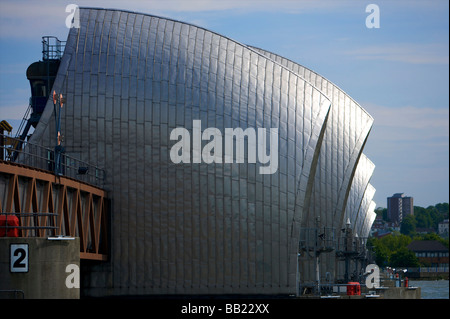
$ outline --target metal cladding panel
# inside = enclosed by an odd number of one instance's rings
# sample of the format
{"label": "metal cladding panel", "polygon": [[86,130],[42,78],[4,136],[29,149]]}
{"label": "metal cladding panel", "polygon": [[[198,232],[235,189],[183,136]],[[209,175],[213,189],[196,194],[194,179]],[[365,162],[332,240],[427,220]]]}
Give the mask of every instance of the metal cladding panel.
{"label": "metal cladding panel", "polygon": [[371,202],[368,209],[365,220],[364,221],[363,227],[361,231],[361,236],[365,238],[367,238],[368,237],[374,221],[376,217],[375,209],[376,207],[376,203],[372,201]]}
{"label": "metal cladding panel", "polygon": [[[297,261],[299,230],[306,198],[311,192],[313,176],[330,106],[330,100],[315,87],[287,68],[232,40],[204,29],[177,21],[132,12],[89,8],[80,8],[80,29],[71,29],[54,88],[68,99],[62,114],[62,131],[66,152],[105,168],[107,173],[106,187],[110,192],[112,201],[111,222],[111,259],[109,263],[90,267],[91,274],[84,284],[86,295],[163,294],[297,294]],[[250,160],[255,154],[245,152],[242,163],[206,163],[203,159],[209,155],[193,145],[188,162],[174,163],[170,155],[176,141],[170,138],[176,128],[186,129],[194,145],[199,132],[224,133],[226,128],[274,128],[278,130],[277,169],[271,174],[261,174],[262,162]],[[53,146],[54,126],[52,119],[53,105],[49,102],[31,140]],[[266,142],[266,155],[273,151]],[[245,148],[256,147],[249,142]],[[199,142],[205,147],[206,139]]]}
{"label": "metal cladding panel", "polygon": [[319,215],[322,226],[329,227],[342,228],[345,222],[344,215],[354,173],[365,142],[372,126],[373,118],[347,94],[335,85],[318,74],[300,65],[285,58],[259,48],[253,49],[280,63],[308,81],[330,98],[332,104],[322,145],[320,151],[319,160],[315,176],[313,189],[306,216],[302,221],[304,227],[314,227],[316,219]]}
{"label": "metal cladding panel", "polygon": [[353,221],[352,226],[355,232],[362,238],[362,234],[364,227],[365,229],[364,224],[366,223],[367,216],[371,211],[371,205],[373,202],[372,200],[376,191],[376,189],[370,184],[368,184],[362,201],[358,212],[357,218]]}
{"label": "metal cladding panel", "polygon": [[[359,159],[362,154],[363,148],[373,123],[373,118],[347,94],[335,85],[318,74],[298,64],[278,55],[258,48],[253,49],[280,63],[308,81],[330,98],[332,103],[317,165],[312,193],[308,200],[305,216],[302,220],[302,227],[316,227],[316,218],[320,216],[320,226],[334,228],[338,230],[344,227],[345,221],[345,211],[349,197],[356,199],[357,195],[351,193],[351,186]],[[315,281],[314,259],[302,259],[300,266],[302,282]],[[336,276],[335,257],[326,253],[322,258],[322,273],[327,273],[332,276]],[[372,176],[365,171],[364,176]],[[358,194],[360,199],[362,194]]]}
{"label": "metal cladding panel", "polygon": [[[362,154],[359,160],[352,182],[351,188],[347,202],[345,213],[344,221],[350,220],[351,225],[354,227],[357,220],[364,220],[368,211],[361,210],[361,206],[371,178],[375,169],[375,165],[363,154]],[[361,216],[358,214],[364,214]]]}

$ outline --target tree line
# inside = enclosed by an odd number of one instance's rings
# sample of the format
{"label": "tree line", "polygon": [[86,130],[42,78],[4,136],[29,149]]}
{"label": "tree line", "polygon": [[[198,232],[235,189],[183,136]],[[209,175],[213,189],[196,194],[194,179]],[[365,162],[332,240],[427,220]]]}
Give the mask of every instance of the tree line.
{"label": "tree line", "polygon": [[[449,203],[440,203],[433,206],[429,206],[426,208],[418,206],[414,206],[414,215],[408,215],[403,218],[400,230],[401,233],[406,235],[413,236],[417,233],[417,229],[432,229],[437,232],[438,226],[439,223],[446,219],[449,219]],[[377,208],[375,211],[376,214],[382,216],[383,220],[389,221],[387,214],[387,208]]]}
{"label": "tree line", "polygon": [[[404,217],[400,228],[400,232],[395,231],[390,235],[381,238],[369,237],[367,245],[374,253],[376,264],[382,267],[388,266],[395,267],[412,267],[429,266],[421,264],[415,254],[406,247],[414,240],[437,240],[449,248],[449,241],[448,236],[445,240],[436,233],[439,223],[449,218],[449,203],[442,203],[425,208],[414,205],[414,215]],[[387,209],[379,208],[374,212],[382,215],[384,220],[388,221],[387,216]],[[416,230],[420,228],[429,228],[435,231],[427,234],[418,234]]]}

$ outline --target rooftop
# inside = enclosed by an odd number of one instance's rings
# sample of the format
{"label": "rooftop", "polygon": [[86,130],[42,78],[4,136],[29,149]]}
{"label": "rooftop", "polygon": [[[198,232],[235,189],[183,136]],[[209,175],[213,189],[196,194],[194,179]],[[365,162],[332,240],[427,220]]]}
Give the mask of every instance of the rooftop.
{"label": "rooftop", "polygon": [[447,251],[450,250],[441,243],[441,242],[433,240],[413,240],[407,247],[409,250],[414,251]]}

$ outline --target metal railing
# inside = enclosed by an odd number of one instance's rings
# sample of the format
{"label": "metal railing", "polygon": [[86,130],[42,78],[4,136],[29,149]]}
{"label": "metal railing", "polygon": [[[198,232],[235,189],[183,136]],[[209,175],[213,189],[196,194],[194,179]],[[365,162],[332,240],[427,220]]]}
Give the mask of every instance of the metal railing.
{"label": "metal railing", "polygon": [[336,247],[336,252],[338,256],[343,256],[347,254],[353,255],[354,257],[358,256],[359,257],[364,257],[368,254],[367,241],[367,237],[351,237],[341,236],[337,238]]}
{"label": "metal railing", "polygon": [[336,251],[336,254],[341,255],[348,254],[361,256],[366,255],[368,251],[367,244],[367,237],[341,236],[336,236],[336,232],[334,228],[324,227],[317,228],[311,227],[313,228],[301,228],[299,244],[299,249],[305,251],[321,251],[325,252]]}
{"label": "metal railing", "polygon": [[[56,166],[55,155],[55,150],[5,135],[0,133],[0,136],[4,142],[0,147],[0,159],[48,171],[53,172],[57,175],[65,176],[100,187],[104,186],[106,174],[104,170],[93,165],[75,158],[64,153],[61,153],[61,159],[58,167]],[[16,146],[22,144],[21,148]]]}
{"label": "metal railing", "polygon": [[348,295],[348,289],[351,287],[359,286],[360,291],[360,295],[364,295],[370,297],[380,297],[372,293],[375,291],[369,291],[369,290],[364,283],[356,282],[350,282],[346,283],[321,283],[320,290],[319,294],[311,285],[303,285],[305,284],[299,286],[299,295],[303,296],[310,295],[320,296],[322,298],[338,298],[343,296]]}
{"label": "metal railing", "polygon": [[43,60],[56,59],[61,59],[62,56],[64,52],[65,46],[66,41],[60,41],[57,37],[51,36],[45,36],[43,37],[42,38],[42,54]]}
{"label": "metal railing", "polygon": [[16,130],[16,134],[15,138],[18,139],[19,139],[21,132],[23,132],[25,126],[32,112],[32,100],[30,97],[29,102],[29,103],[26,111],[23,117],[20,125],[17,131]]}
{"label": "metal railing", "polygon": [[448,266],[444,267],[440,266],[438,267],[425,267],[407,268],[407,269],[409,273],[415,273],[413,272],[424,273],[447,273],[449,272],[449,268]]}
{"label": "metal railing", "polygon": [[[23,213],[6,213],[2,212],[0,216],[5,216],[0,225],[0,237],[42,237],[44,233],[49,232],[49,235],[53,236],[60,235],[55,233],[57,229],[57,213],[45,213],[41,212]],[[7,221],[12,221],[17,217],[18,225],[11,224]]]}
{"label": "metal railing", "polygon": [[301,228],[300,233],[299,247],[300,251],[308,251],[325,252],[329,252],[335,250],[336,243],[335,228],[319,227],[313,227],[311,228]]}

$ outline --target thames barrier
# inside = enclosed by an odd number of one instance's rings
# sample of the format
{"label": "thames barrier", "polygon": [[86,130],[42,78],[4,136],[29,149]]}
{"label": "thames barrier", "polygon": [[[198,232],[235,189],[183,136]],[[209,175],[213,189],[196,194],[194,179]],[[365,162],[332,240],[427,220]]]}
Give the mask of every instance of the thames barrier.
{"label": "thames barrier", "polygon": [[[2,165],[34,168],[53,177],[52,185],[2,171],[0,189],[3,194],[0,213],[18,215],[19,227],[26,227],[20,213],[54,213],[55,219],[40,216],[30,226],[48,227],[35,233],[42,237],[78,238],[80,243],[81,297],[94,297],[172,295],[297,296],[322,291],[363,278],[366,266],[371,263],[366,241],[375,216],[374,189],[370,182],[375,166],[363,152],[374,120],[351,96],[330,81],[306,67],[263,49],[249,46],[195,25],[153,15],[115,9],[79,8],[77,26],[70,29],[67,39],[50,46],[50,38],[44,38],[43,60],[28,73],[32,89],[33,134],[25,141],[26,131],[11,149],[4,142]],[[35,148],[45,150],[43,164],[38,167],[25,159]],[[34,236],[23,228],[20,237]],[[29,200],[27,208],[19,202]]]}

